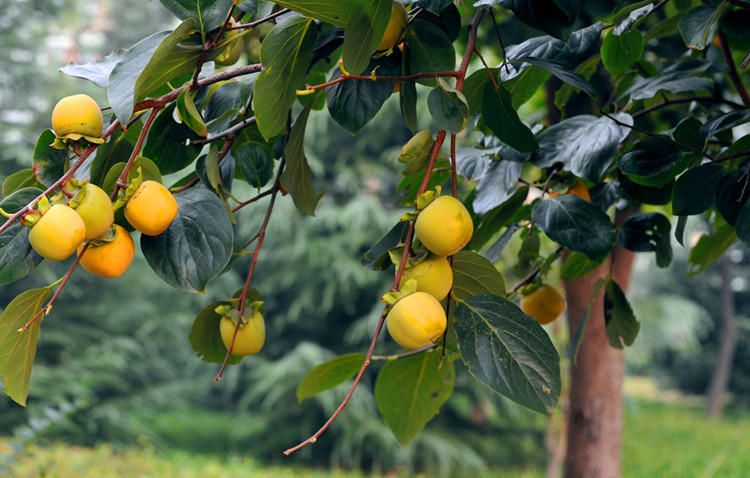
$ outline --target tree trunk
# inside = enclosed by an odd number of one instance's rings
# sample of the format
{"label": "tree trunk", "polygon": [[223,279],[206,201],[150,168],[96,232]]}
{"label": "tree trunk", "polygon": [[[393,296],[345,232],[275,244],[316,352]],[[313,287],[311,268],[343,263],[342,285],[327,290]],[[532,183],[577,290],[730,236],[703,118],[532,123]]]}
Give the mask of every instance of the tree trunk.
{"label": "tree trunk", "polygon": [[[567,450],[564,467],[565,478],[615,478],[620,476],[620,457],[622,421],[622,381],[624,362],[624,351],[610,347],[605,334],[605,323],[603,309],[603,288],[593,303],[587,325],[580,346],[576,364],[571,364],[571,380],[567,432]],[[572,337],[586,310],[598,279],[605,278],[612,269],[613,278],[623,290],[627,291],[632,267],[633,253],[616,245],[610,259],[588,276],[583,278],[565,281],[565,286],[567,297],[569,330]],[[634,210],[617,215],[616,224],[621,224]]]}
{"label": "tree trunk", "polygon": [[717,418],[722,415],[725,399],[725,393],[728,387],[737,341],[737,324],[734,306],[734,296],[731,286],[731,266],[728,254],[723,254],[721,261],[722,280],[721,313],[722,328],[720,335],[719,355],[715,365],[714,371],[708,392],[707,411],[708,417]]}

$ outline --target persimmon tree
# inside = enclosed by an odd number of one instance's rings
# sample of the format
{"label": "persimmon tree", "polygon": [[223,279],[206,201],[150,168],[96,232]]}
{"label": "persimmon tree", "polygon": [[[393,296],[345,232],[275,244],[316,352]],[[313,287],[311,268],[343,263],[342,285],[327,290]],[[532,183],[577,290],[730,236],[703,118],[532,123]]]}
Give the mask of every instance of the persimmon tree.
{"label": "persimmon tree", "polygon": [[[405,206],[403,218],[362,256],[363,267],[395,275],[390,291],[378,291],[385,305],[368,350],[341,356],[315,367],[297,388],[300,401],[354,378],[349,393],[332,416],[309,439],[284,451],[288,454],[317,440],[345,407],[373,360],[387,361],[377,372],[375,395],[381,415],[401,443],[406,444],[436,415],[453,390],[456,362],[462,362],[473,377],[505,397],[542,414],[552,415],[561,392],[560,356],[544,328],[518,307],[519,298],[558,274],[575,288],[569,357],[584,375],[598,376],[606,360],[574,361],[589,339],[618,350],[633,343],[640,328],[625,295],[628,274],[616,269],[618,254],[651,251],[659,268],[670,266],[672,236],[690,250],[691,274],[700,273],[737,240],[750,240],[749,135],[734,136],[750,119],[747,79],[749,2],[643,1],[626,5],[603,2],[480,0],[473,5],[441,0],[420,0],[407,5],[407,23],[393,42],[383,42],[395,6],[392,0],[277,1],[160,0],[181,22],[174,30],[158,32],[95,63],[64,66],[60,71],[104,87],[108,100],[101,137],[59,139],[51,129],[40,133],[29,168],[13,173],[3,184],[0,206],[7,219],[0,229],[0,283],[7,284],[30,274],[42,259],[31,247],[25,220],[53,202],[68,202],[71,181],[97,185],[115,200],[115,224],[133,231],[123,210],[140,183],[178,175],[167,184],[178,204],[178,214],[164,232],[140,236],[140,248],[153,271],[169,285],[187,292],[201,292],[239,261],[251,262],[243,287],[198,312],[188,341],[200,359],[218,364],[217,379],[244,356],[231,354],[245,319],[263,317],[263,281],[253,274],[270,224],[277,201],[292,201],[299,211],[312,217],[324,191],[316,190],[303,148],[311,111],[323,110],[352,135],[366,127],[386,101],[397,95],[404,124],[413,134],[399,157],[399,201]],[[430,246],[414,233],[418,217],[440,194],[460,198],[472,219],[470,241],[451,251],[452,288],[440,304],[448,319],[444,334],[417,348],[392,356],[374,355],[391,307],[418,287],[413,280],[401,281],[405,271],[426,260]],[[62,278],[46,287],[23,292],[7,305],[0,319],[0,372],[9,398],[25,406],[41,323],[81,262],[79,255]],[[496,263],[510,241],[520,244],[517,259],[502,270],[514,270],[518,282],[507,285]],[[265,218],[252,238],[237,233],[246,209],[265,207]],[[700,216],[711,228],[693,244],[683,240],[690,216]],[[547,115],[518,115],[520,107],[542,100]],[[525,23],[524,38],[509,45],[510,29]],[[425,104],[429,120],[416,117]],[[604,382],[621,380],[621,369]],[[236,197],[238,191],[256,191],[249,197]],[[430,220],[453,220],[448,213]]]}

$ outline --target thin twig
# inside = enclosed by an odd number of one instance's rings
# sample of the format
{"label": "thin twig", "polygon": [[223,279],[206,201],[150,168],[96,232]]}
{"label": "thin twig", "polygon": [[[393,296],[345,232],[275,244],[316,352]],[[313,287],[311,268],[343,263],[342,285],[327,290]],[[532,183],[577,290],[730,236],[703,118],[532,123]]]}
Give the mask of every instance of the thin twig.
{"label": "thin twig", "polygon": [[717,33],[723,57],[729,68],[729,76],[737,91],[740,96],[745,107],[750,107],[750,96],[739,75],[731,53],[726,35],[720,28]]}
{"label": "thin twig", "polygon": [[246,119],[241,122],[234,125],[226,130],[208,138],[192,141],[190,145],[197,146],[202,146],[211,142],[213,142],[226,137],[232,136],[236,136],[239,132],[248,127],[256,123],[256,116],[251,117]]}
{"label": "thin twig", "polygon": [[197,90],[200,87],[198,83],[198,78],[209,52],[216,44],[218,40],[223,34],[225,30],[231,21],[233,12],[236,7],[235,3],[233,2],[224,22],[223,22],[219,31],[210,41],[204,43],[202,52],[192,78],[189,89],[193,91]]}
{"label": "thin twig", "polygon": [[250,23],[234,25],[235,26],[227,26],[225,30],[229,30],[248,29],[253,28],[261,24],[277,18],[277,17],[290,12],[291,10],[285,8],[274,13],[268,16]]}
{"label": "thin twig", "polygon": [[123,170],[118,178],[117,182],[110,196],[110,200],[114,201],[120,188],[122,188],[135,161],[138,157],[146,136],[161,108],[154,107],[151,112],[141,131],[131,154]]}
{"label": "thin twig", "polygon": [[391,361],[400,359],[419,354],[438,347],[438,344],[431,344],[423,347],[398,354],[390,355],[373,355],[371,358],[372,361]]}
{"label": "thin twig", "polygon": [[376,76],[374,69],[370,75],[356,75],[342,72],[342,76],[333,80],[323,83],[315,85],[306,85],[304,92],[316,91],[331,86],[349,79],[353,80],[370,81],[389,81],[396,82],[411,81],[421,79],[433,79],[441,77],[450,77],[457,78],[461,75],[461,71],[446,71],[431,73],[421,73],[403,76]]}
{"label": "thin twig", "polygon": [[717,103],[726,104],[736,109],[746,109],[747,107],[727,99],[708,96],[693,96],[689,97],[673,99],[669,99],[663,102],[636,112],[631,114],[632,118],[637,118],[641,116],[646,115],[654,111],[671,105],[689,103],[694,101],[701,102]]}

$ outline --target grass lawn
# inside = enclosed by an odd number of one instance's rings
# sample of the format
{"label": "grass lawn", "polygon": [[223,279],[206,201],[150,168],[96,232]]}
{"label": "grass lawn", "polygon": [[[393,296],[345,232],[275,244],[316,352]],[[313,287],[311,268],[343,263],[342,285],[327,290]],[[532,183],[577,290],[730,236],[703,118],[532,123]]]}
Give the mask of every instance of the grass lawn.
{"label": "grass lawn", "polygon": [[[628,380],[626,389],[622,463],[623,477],[750,477],[750,442],[744,439],[750,435],[750,414],[731,411],[721,420],[709,421],[704,418],[701,400],[658,391],[648,382]],[[132,448],[121,451],[105,444],[94,449],[53,444],[49,446],[31,446],[26,455],[20,456],[10,475],[19,478],[100,478],[225,478],[229,476],[251,476],[255,478],[357,478],[371,475],[348,470],[318,470],[296,467],[268,467],[249,457],[233,457],[223,458],[213,455],[199,455],[173,450],[156,450],[152,447]],[[537,470],[486,470],[480,477],[534,478],[545,476],[541,462]],[[0,455],[10,452],[5,441],[0,439]],[[404,473],[393,472],[388,477],[408,476]]]}

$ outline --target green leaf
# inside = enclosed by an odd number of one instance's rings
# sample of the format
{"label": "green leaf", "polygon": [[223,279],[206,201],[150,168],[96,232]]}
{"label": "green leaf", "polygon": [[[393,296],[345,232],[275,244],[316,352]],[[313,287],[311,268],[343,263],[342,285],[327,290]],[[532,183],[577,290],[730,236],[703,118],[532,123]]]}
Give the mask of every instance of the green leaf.
{"label": "green leaf", "polygon": [[389,268],[392,263],[388,251],[396,247],[404,241],[409,224],[400,222],[391,228],[391,230],[373,246],[362,255],[361,262],[364,267],[371,270],[385,270]]}
{"label": "green leaf", "polygon": [[[618,152],[620,144],[630,134],[630,128],[618,124],[607,117],[598,118],[592,115],[579,115],[567,119],[546,129],[539,134],[538,141],[540,150],[531,161],[540,168],[546,168],[552,166],[556,163],[561,162],[564,169],[579,177],[597,183],[607,170]],[[633,126],[633,119],[628,113],[617,113],[612,116],[620,122],[627,125]]]}
{"label": "green leaf", "polygon": [[[125,131],[119,129],[111,136],[107,142],[99,146],[96,151],[90,169],[90,182],[96,185],[102,186],[109,171],[115,164],[127,162],[132,152],[143,125],[142,121],[136,121]],[[158,117],[152,126],[151,133],[156,134],[155,130],[158,128]],[[173,148],[178,149],[179,145],[169,145]],[[158,155],[151,157],[160,157]]]}
{"label": "green leaf", "polygon": [[574,279],[584,277],[588,275],[601,265],[601,262],[592,261],[582,253],[574,252],[567,259],[560,270],[560,277],[564,280]]}
{"label": "green leaf", "polygon": [[739,212],[735,225],[735,232],[739,239],[746,242],[750,242],[750,202],[746,202],[742,207]]}
{"label": "green leaf", "polygon": [[281,183],[291,196],[297,209],[302,213],[314,216],[315,208],[323,193],[316,193],[311,183],[312,173],[304,153],[304,134],[310,111],[314,102],[310,102],[299,115],[293,125],[286,145],[284,154],[286,161],[286,166],[281,176]]}
{"label": "green leaf", "polygon": [[434,142],[432,132],[427,129],[415,134],[404,146],[398,160],[401,163],[407,164],[407,166],[402,172],[403,175],[409,175],[417,172],[424,167],[428,160],[432,150]]}
{"label": "green leaf", "polygon": [[[213,363],[223,363],[227,352],[227,348],[222,341],[220,330],[220,323],[222,316],[215,312],[216,307],[224,305],[232,305],[233,303],[229,301],[219,301],[208,304],[195,318],[189,335],[189,341],[197,356],[206,362]],[[228,364],[235,364],[240,362],[244,358],[240,356],[230,355]]]}
{"label": "green leaf", "polygon": [[601,289],[607,282],[605,278],[600,278],[596,281],[586,309],[571,338],[567,354],[569,362],[575,365],[577,362],[578,353],[588,321],[591,315],[591,311],[594,303],[599,296]]}
{"label": "green leaf", "polygon": [[232,254],[234,231],[223,202],[214,194],[201,185],[197,185],[175,196],[180,211],[165,232],[157,236],[141,235],[141,246],[144,256],[151,267],[160,278],[174,287],[188,292],[203,292],[207,283],[224,269]]}
{"label": "green leaf", "polygon": [[205,33],[220,27],[225,20],[232,5],[232,0],[159,0],[164,7],[181,20],[193,19],[195,24],[201,32]]}
{"label": "green leaf", "polygon": [[280,5],[309,17],[318,19],[335,26],[345,28],[348,23],[356,0],[339,0],[327,2],[322,2],[318,0],[282,0],[274,2]]}
{"label": "green leaf", "polygon": [[679,29],[686,46],[693,49],[703,50],[706,46],[710,32],[712,32],[714,25],[729,2],[718,2],[714,5],[703,5],[692,8],[679,22]]}
{"label": "green leaf", "polygon": [[701,127],[700,131],[704,138],[708,139],[721,132],[750,121],[750,111],[732,111],[721,115],[720,115],[708,121]]}
{"label": "green leaf", "polygon": [[640,141],[617,161],[617,167],[633,181],[642,185],[660,187],[674,180],[675,174],[675,164],[683,160],[683,154],[677,148],[673,141],[663,135],[655,137],[650,137]]}
{"label": "green leaf", "polygon": [[354,377],[362,365],[365,359],[365,354],[361,353],[350,353],[352,354],[342,355],[314,367],[303,379],[298,386],[296,394],[299,402],[312,397],[324,391],[335,387]]}
{"label": "green leaf", "polygon": [[414,3],[427,11],[432,13],[436,15],[440,14],[443,10],[452,4],[452,0],[418,0],[414,2]]}
{"label": "green leaf", "polygon": [[33,363],[35,358],[41,323],[45,315],[40,316],[27,330],[18,333],[18,329],[22,327],[40,311],[51,292],[49,287],[27,290],[16,297],[7,305],[0,316],[0,376],[3,380],[5,393],[18,404],[25,406],[29,391],[29,385]]}
{"label": "green leaf", "polygon": [[417,97],[416,86],[414,82],[403,82],[400,87],[399,95],[400,109],[406,125],[409,130],[413,133],[417,131]]}
{"label": "green leaf", "polygon": [[358,73],[364,70],[369,63],[371,54],[376,50],[388,25],[393,5],[393,0],[357,0],[352,3],[352,12],[345,28],[342,56],[345,69],[349,71]]}
{"label": "green leaf", "polygon": [[[499,85],[501,81],[501,76],[498,69],[490,69],[482,68],[470,74],[465,80],[462,91],[466,99],[469,106],[469,113],[471,117],[481,109],[483,99],[485,86],[490,80],[490,73]],[[505,89],[508,85],[500,85]]]}
{"label": "green leaf", "polygon": [[511,95],[500,82],[498,91],[495,88],[495,84],[489,81],[485,84],[482,105],[482,116],[485,122],[499,139],[513,148],[522,152],[532,152],[538,150],[539,146],[533,133],[520,119],[516,111],[513,107]]}
{"label": "green leaf", "polygon": [[172,104],[165,108],[155,119],[149,132],[144,146],[143,155],[154,159],[160,171],[164,174],[174,173],[183,169],[192,163],[198,156],[202,148],[197,146],[193,146],[188,142],[199,139],[199,136],[184,123],[179,123],[175,121],[173,116],[176,105]]}
{"label": "green leaf", "polygon": [[625,345],[629,346],[633,344],[640,328],[640,324],[636,318],[624,293],[618,284],[614,280],[610,280],[606,283],[604,298],[604,314],[606,326],[605,332],[611,346],[615,348],[622,349]]}
{"label": "green leaf", "polygon": [[463,360],[472,376],[495,391],[526,407],[550,416],[555,409],[561,389],[560,364],[557,352],[548,335],[535,319],[522,312],[520,308],[504,298],[492,295],[479,295],[460,303],[455,313],[456,318],[455,327],[458,337],[458,346]]}
{"label": "green leaf", "polygon": [[636,252],[655,252],[657,266],[663,268],[668,266],[672,259],[672,250],[670,240],[671,223],[667,217],[659,213],[640,213],[631,216],[624,222],[618,235],[618,242],[627,249]]}
{"label": "green leaf", "polygon": [[[573,29],[579,2],[575,0],[568,1],[556,0],[500,0],[501,6],[512,10],[521,21],[532,27],[543,31],[557,38],[567,38]],[[492,5],[497,1],[493,0],[487,4]],[[484,3],[489,0],[480,0]],[[564,5],[563,9],[560,4]]]}
{"label": "green leaf", "polygon": [[19,190],[28,187],[41,188],[45,187],[36,178],[32,168],[25,168],[27,169],[22,169],[15,172],[6,177],[2,184],[2,197],[6,197]]}
{"label": "green leaf", "polygon": [[428,97],[428,106],[431,116],[438,126],[451,133],[457,133],[463,130],[468,120],[469,114],[469,107],[465,97],[462,93],[449,85],[441,78],[437,78],[438,88],[433,88]]}
{"label": "green leaf", "polygon": [[713,205],[715,186],[724,174],[724,169],[720,164],[709,163],[689,169],[683,174],[676,179],[672,195],[672,210],[674,215],[683,216],[700,214],[704,212]]}
{"label": "green leaf", "polygon": [[507,225],[524,202],[528,196],[529,188],[525,186],[515,191],[511,197],[479,218],[474,218],[475,230],[468,248],[478,250],[490,240],[499,230]]}
{"label": "green leaf", "polygon": [[105,90],[108,86],[108,81],[112,70],[126,52],[122,49],[117,49],[112,52],[103,59],[99,61],[90,62],[85,64],[75,64],[71,62],[57,70],[68,76],[90,80],[95,85]]}
{"label": "green leaf", "polygon": [[713,233],[702,235],[690,252],[688,263],[688,271],[687,278],[691,277],[701,272],[717,261],[730,246],[737,240],[737,236],[733,227],[720,218],[715,221]]}
{"label": "green leaf", "polygon": [[734,226],[740,211],[743,206],[748,200],[748,196],[746,193],[746,180],[747,168],[731,171],[716,182],[714,204],[717,210],[721,215],[730,225]]}
{"label": "green leaf", "polygon": [[[327,104],[330,115],[338,124],[354,135],[371,120],[372,120],[385,102],[392,94],[395,82],[389,81],[372,81],[348,79],[326,88]],[[397,76],[400,72],[400,66],[390,57],[372,60],[367,67],[368,72],[376,69],[376,74],[382,76]],[[330,81],[342,77],[340,69],[336,69],[331,76]]]}
{"label": "green leaf", "polygon": [[[154,162],[147,158],[139,157],[134,162],[131,168],[128,172],[128,175],[124,182],[129,184],[138,174],[138,168],[141,167],[142,175],[144,180],[154,180],[161,183],[162,179],[159,169]],[[116,163],[108,172],[101,186],[102,189],[110,195],[115,188],[117,181],[127,163]]]}
{"label": "green leaf", "polygon": [[[11,283],[26,276],[42,261],[42,257],[35,252],[29,242],[29,233],[31,228],[21,225],[20,221],[16,221],[3,231],[0,235],[0,285]],[[12,214],[17,212],[33,201],[44,192],[40,189],[33,187],[28,187],[17,190],[0,202],[0,208],[7,213]]]}
{"label": "green leaf", "polygon": [[643,53],[644,43],[643,35],[637,29],[617,36],[611,31],[604,39],[601,49],[602,61],[606,69],[614,76],[618,76],[626,72],[636,61],[640,59]]}
{"label": "green leaf", "polygon": [[257,189],[263,187],[271,178],[273,174],[273,159],[270,152],[260,144],[251,142],[246,142],[232,148],[232,154],[235,158],[243,179],[249,184]]}
{"label": "green leaf", "polygon": [[597,97],[596,91],[585,77],[570,67],[565,63],[561,61],[550,59],[546,59],[531,57],[526,57],[519,60],[528,62],[551,73],[563,82],[568,84],[583,91],[593,98]]}
{"label": "green leaf", "polygon": [[[452,43],[444,31],[434,24],[425,20],[415,19],[408,30],[405,42],[408,47],[408,63],[410,72],[431,73],[453,70],[456,62],[455,51]],[[430,86],[435,86],[436,82],[432,79],[424,79],[417,82]]]}
{"label": "green leaf", "polygon": [[268,140],[284,130],[289,111],[296,98],[296,90],[303,87],[308,68],[313,57],[313,48],[317,34],[317,28],[312,20],[304,17],[293,16],[282,19],[272,30],[262,43],[260,52],[263,68],[256,80],[253,97],[253,108],[255,112],[258,126],[265,139]]}
{"label": "green leaf", "polygon": [[49,129],[45,129],[38,138],[33,154],[32,161],[32,167],[38,181],[44,185],[49,186],[59,179],[68,168],[68,150],[55,149],[52,145],[55,140],[56,136],[53,131]]}
{"label": "green leaf", "polygon": [[206,126],[194,103],[194,94],[188,90],[184,90],[178,97],[176,103],[179,117],[185,125],[198,135],[205,138],[208,134]]}
{"label": "green leaf", "polygon": [[615,229],[609,217],[597,206],[574,195],[564,195],[538,202],[532,207],[532,219],[535,225],[544,232],[554,241],[570,250],[583,253],[591,260],[599,262],[606,258],[614,245],[615,237]]}
{"label": "green leaf", "polygon": [[472,251],[462,250],[453,256],[453,272],[454,276],[453,287],[453,296],[459,301],[465,301],[475,296],[486,294],[501,296],[505,296],[505,285],[503,277],[494,265],[482,256]]}
{"label": "green leaf", "polygon": [[438,412],[441,406],[449,397],[454,387],[455,375],[454,365],[450,359],[444,358],[440,369],[441,355],[440,351],[433,349],[426,352],[390,361],[382,368],[376,380],[374,393],[378,408],[385,422],[394,434],[400,444],[404,446],[410,442]]}
{"label": "green leaf", "polygon": [[705,148],[706,142],[701,133],[704,125],[698,119],[690,117],[683,120],[675,127],[671,134],[674,140],[681,143],[686,146],[678,145],[679,148],[684,151],[691,151],[687,146],[694,148],[696,150],[701,151]]}

